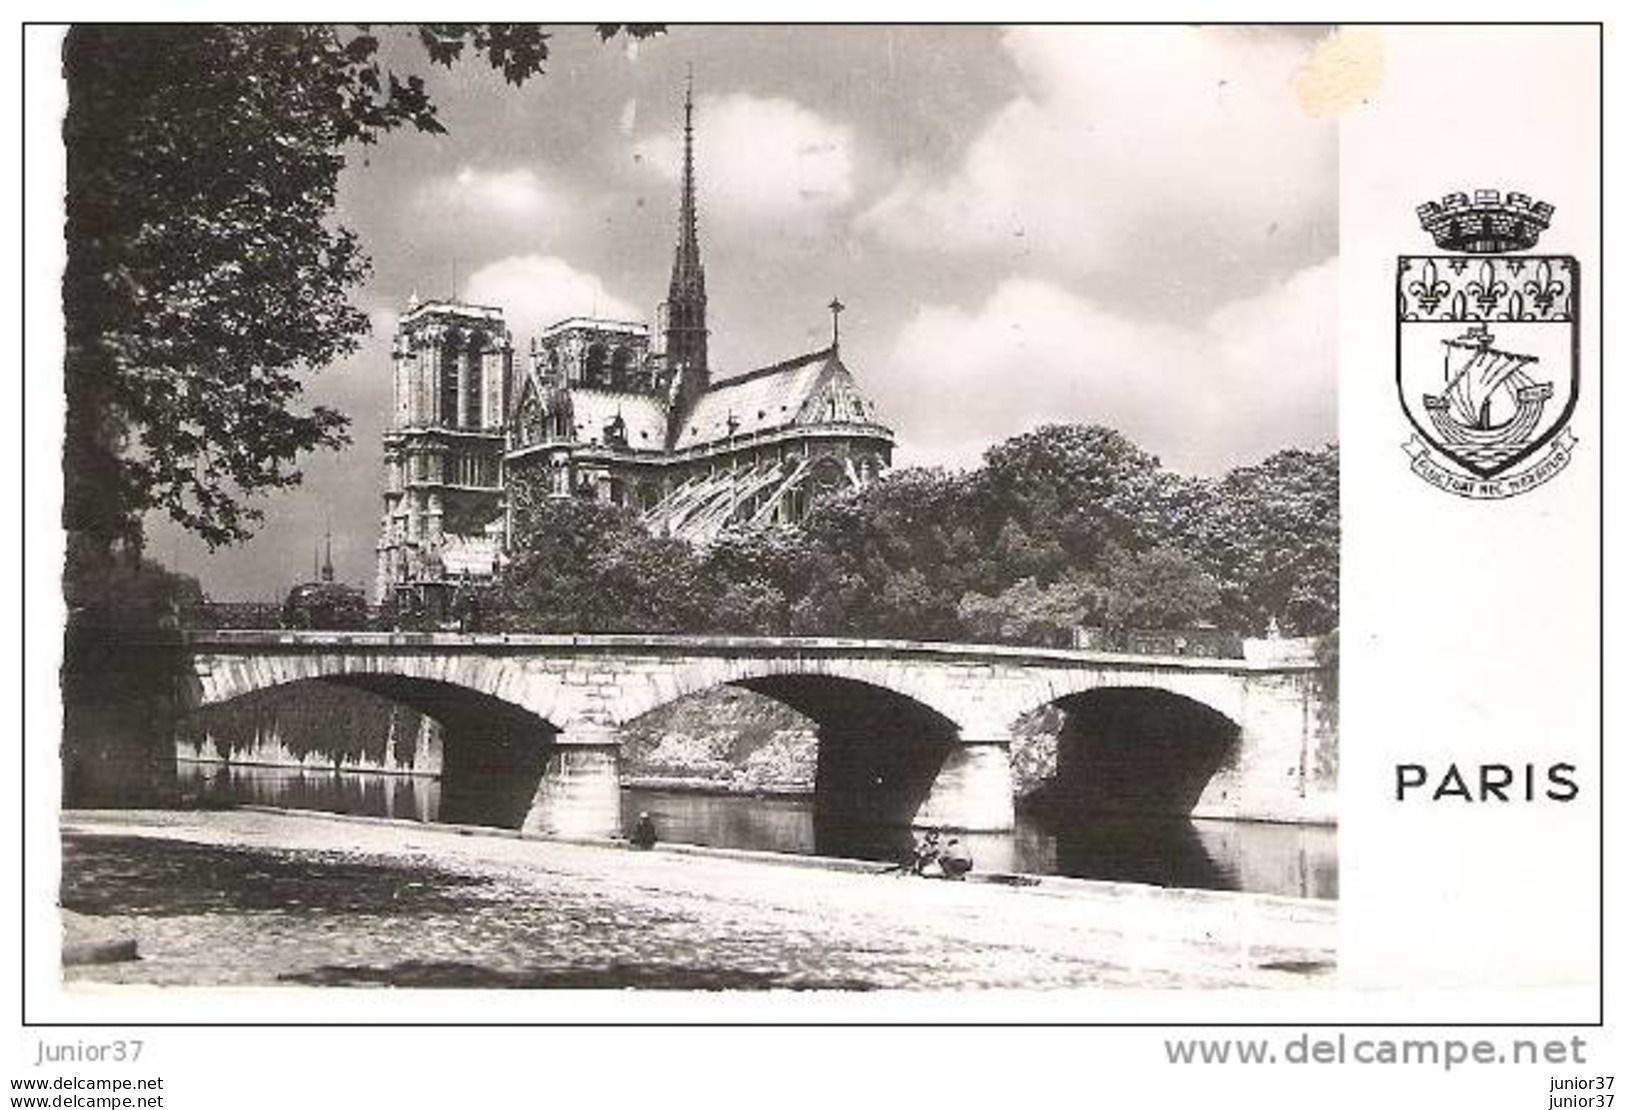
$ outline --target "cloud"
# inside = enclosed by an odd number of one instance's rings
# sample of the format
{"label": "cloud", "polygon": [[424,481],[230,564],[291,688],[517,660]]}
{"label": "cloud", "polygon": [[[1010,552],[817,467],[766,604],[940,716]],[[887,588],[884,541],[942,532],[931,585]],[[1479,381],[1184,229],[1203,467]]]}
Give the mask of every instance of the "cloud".
{"label": "cloud", "polygon": [[1281,238],[1335,217],[1336,125],[1309,118],[1299,106],[1292,82],[1311,55],[1311,44],[1298,37],[1260,30],[1179,27],[1017,28],[1002,41],[1021,78],[1021,92],[993,115],[970,144],[961,162],[939,180],[916,170],[864,214],[860,225],[894,244],[923,249],[1006,250],[1059,262],[1072,273],[1096,272],[1133,263],[1161,266],[1161,254],[1229,266],[1270,254]]}
{"label": "cloud", "polygon": [[503,170],[479,169],[466,165],[454,172],[434,177],[424,182],[414,194],[414,208],[420,211],[433,213],[437,219],[484,218],[501,219],[532,218],[558,206],[533,170],[523,167]]}
{"label": "cloud", "polygon": [[[720,221],[761,222],[789,216],[818,217],[847,203],[853,195],[853,139],[850,127],[830,121],[788,99],[733,95],[701,98],[696,105],[696,165],[700,186],[702,217]],[[681,168],[681,135],[663,134],[645,138],[634,146],[634,156],[669,180],[678,180]]]}
{"label": "cloud", "polygon": [[561,258],[537,255],[505,257],[470,274],[462,295],[471,302],[503,308],[509,328],[518,337],[534,333],[559,320],[577,315],[637,321],[645,315],[608,291],[600,277],[575,269]]}
{"label": "cloud", "polygon": [[1045,281],[1021,278],[1004,281],[975,311],[932,305],[922,307],[902,329],[883,372],[865,379],[904,444],[898,462],[974,465],[986,446],[1046,422],[1088,422],[1113,426],[1178,470],[1215,473],[1290,445],[1313,446],[1336,439],[1336,259],[1297,272],[1258,295],[1225,305],[1192,327],[1134,320]]}

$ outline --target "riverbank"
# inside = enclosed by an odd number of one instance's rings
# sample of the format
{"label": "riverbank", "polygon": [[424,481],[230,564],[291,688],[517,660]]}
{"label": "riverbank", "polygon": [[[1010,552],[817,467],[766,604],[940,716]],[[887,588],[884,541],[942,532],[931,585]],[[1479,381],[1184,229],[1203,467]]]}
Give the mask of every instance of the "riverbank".
{"label": "riverbank", "polygon": [[690,989],[1064,988],[1089,986],[1302,988],[1330,984],[1335,963],[1335,905],[1320,901],[1047,878],[1030,885],[941,882],[877,874],[874,865],[687,847],[640,853],[619,846],[524,839],[495,831],[273,812],[73,811],[62,817],[65,942],[135,941],[138,960],[67,967],[67,981],[188,985],[387,985],[489,987],[645,987]]}
{"label": "riverbank", "polygon": [[[980,871],[997,870],[1098,880],[1330,899],[1337,898],[1336,828],[1202,819],[1185,821],[1106,814],[1087,816],[1018,807],[1014,828],[1008,833],[959,833]],[[812,797],[804,794],[764,794],[624,785],[621,794],[626,834],[639,812],[651,813],[663,842],[810,855],[840,856],[895,861],[913,844],[906,830],[848,828],[819,831]],[[176,763],[177,779],[184,808],[219,808],[246,805],[380,817],[438,823],[442,814],[440,780],[422,777],[306,769]]]}

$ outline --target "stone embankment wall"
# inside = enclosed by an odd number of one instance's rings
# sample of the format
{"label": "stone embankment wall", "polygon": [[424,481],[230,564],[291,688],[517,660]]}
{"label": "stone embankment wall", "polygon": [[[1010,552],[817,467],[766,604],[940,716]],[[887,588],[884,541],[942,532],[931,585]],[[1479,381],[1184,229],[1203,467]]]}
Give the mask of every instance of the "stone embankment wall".
{"label": "stone embankment wall", "polygon": [[312,683],[250,694],[221,705],[204,707],[177,730],[176,758],[181,761],[273,766],[328,770],[336,767],[356,771],[435,776],[443,771],[442,729],[433,719],[374,694],[337,685]]}
{"label": "stone embankment wall", "polygon": [[771,698],[741,689],[722,687],[679,700],[632,721],[622,728],[622,774],[631,784],[761,793],[811,793],[816,770],[817,726],[809,718]]}

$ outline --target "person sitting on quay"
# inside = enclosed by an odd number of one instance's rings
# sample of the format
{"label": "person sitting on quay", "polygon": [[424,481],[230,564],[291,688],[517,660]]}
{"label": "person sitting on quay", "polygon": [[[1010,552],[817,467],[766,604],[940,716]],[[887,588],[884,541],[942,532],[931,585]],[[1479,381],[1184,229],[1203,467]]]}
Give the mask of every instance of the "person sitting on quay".
{"label": "person sitting on quay", "polygon": [[962,881],[973,866],[972,856],[960,846],[959,838],[950,838],[945,847],[941,852],[937,862],[944,879]]}
{"label": "person sitting on quay", "polygon": [[922,842],[914,848],[908,870],[915,875],[923,876],[930,866],[938,862],[941,850],[939,843],[940,831],[933,828],[926,831]]}
{"label": "person sitting on quay", "polygon": [[642,811],[639,816],[630,837],[630,842],[634,848],[641,850],[649,850],[654,846],[658,838],[654,823],[651,816],[647,811]]}
{"label": "person sitting on quay", "polygon": [[921,841],[914,843],[907,852],[900,855],[897,862],[881,871],[880,874],[907,875],[923,875],[928,867],[935,862],[939,851],[937,829],[928,829]]}

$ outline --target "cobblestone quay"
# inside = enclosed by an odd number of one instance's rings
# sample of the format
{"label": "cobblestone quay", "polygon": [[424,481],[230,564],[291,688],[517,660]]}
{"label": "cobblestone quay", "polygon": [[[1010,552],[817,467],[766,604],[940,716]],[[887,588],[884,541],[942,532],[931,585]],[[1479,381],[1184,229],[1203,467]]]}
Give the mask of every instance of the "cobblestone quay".
{"label": "cobblestone quay", "polygon": [[281,984],[479,987],[643,987],[685,989],[1061,988],[1094,986],[1303,988],[1330,985],[1335,959],[1335,906],[1326,902],[1052,879],[1028,887],[989,882],[951,883],[879,874],[873,865],[667,848],[641,854],[620,847],[482,835],[378,821],[258,812],[69,811],[62,820],[64,940],[72,945],[134,939],[139,960],[65,968],[69,982],[225,985]]}

